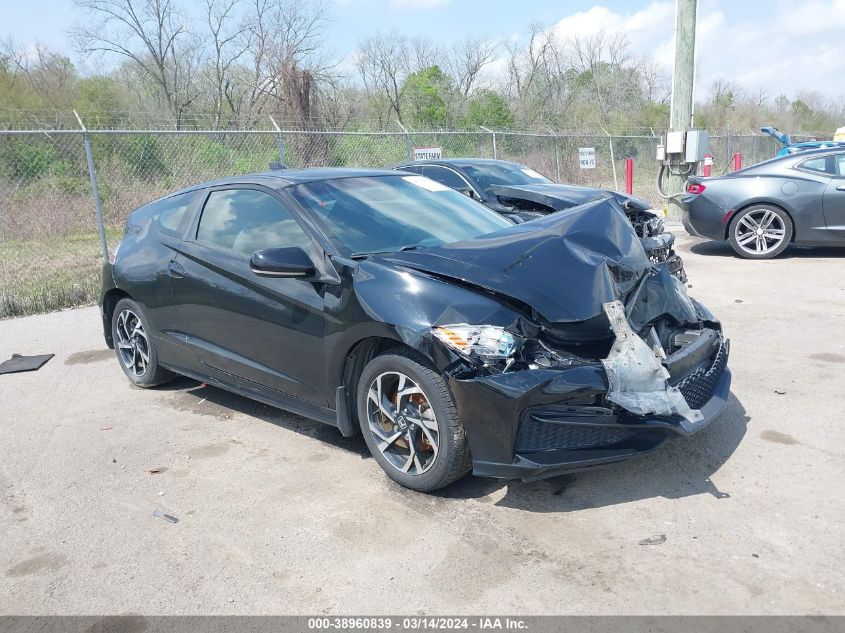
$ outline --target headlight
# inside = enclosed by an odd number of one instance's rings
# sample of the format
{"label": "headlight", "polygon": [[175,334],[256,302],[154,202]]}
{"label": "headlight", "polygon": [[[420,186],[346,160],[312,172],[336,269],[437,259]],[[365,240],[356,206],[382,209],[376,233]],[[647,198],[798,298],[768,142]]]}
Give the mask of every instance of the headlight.
{"label": "headlight", "polygon": [[469,356],[473,352],[484,359],[504,359],[510,357],[516,349],[516,338],[509,332],[500,326],[482,325],[456,324],[454,325],[439,326],[432,328],[432,333],[441,341],[452,349],[465,356]]}

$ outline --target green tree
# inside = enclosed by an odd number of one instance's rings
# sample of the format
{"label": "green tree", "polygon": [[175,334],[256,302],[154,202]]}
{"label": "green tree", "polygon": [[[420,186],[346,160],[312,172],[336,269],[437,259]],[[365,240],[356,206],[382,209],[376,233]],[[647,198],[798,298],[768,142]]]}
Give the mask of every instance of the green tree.
{"label": "green tree", "polygon": [[94,119],[98,127],[118,127],[121,118],[120,111],[124,109],[122,105],[125,91],[112,77],[104,76],[93,76],[77,80],[76,95],[74,101],[74,108],[82,115],[83,119]]}
{"label": "green tree", "polygon": [[436,128],[443,127],[447,120],[447,109],[444,94],[450,90],[452,81],[438,66],[434,65],[409,74],[403,84],[401,91],[401,99],[403,103],[403,112],[407,112],[406,119],[411,126],[419,128]]}
{"label": "green tree", "polygon": [[466,113],[462,122],[464,127],[471,128],[482,126],[497,129],[510,128],[514,121],[514,116],[504,98],[499,94],[487,89],[480,91],[468,101]]}

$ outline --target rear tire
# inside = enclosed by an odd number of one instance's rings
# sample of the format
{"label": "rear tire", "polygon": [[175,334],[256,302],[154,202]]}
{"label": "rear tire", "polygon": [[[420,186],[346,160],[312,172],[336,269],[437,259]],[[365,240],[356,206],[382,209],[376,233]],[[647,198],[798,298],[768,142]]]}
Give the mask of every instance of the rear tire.
{"label": "rear tire", "polygon": [[752,206],[738,213],[732,220],[729,231],[729,237],[731,245],[736,253],[741,257],[749,259],[767,259],[775,257],[783,252],[791,242],[793,234],[793,224],[787,213],[776,206],[762,204]]}
{"label": "rear tire", "polygon": [[409,352],[392,352],[373,358],[362,371],[357,390],[357,407],[359,423],[369,450],[386,474],[400,485],[419,491],[428,492],[444,487],[465,475],[471,468],[471,456],[464,428],[458,417],[453,398],[443,377],[431,368],[422,356]]}
{"label": "rear tire", "polygon": [[132,383],[140,387],[147,388],[167,383],[175,378],[176,374],[160,366],[154,339],[148,326],[148,322],[139,305],[131,299],[123,298],[116,304],[112,316],[112,337],[118,362],[126,375]]}

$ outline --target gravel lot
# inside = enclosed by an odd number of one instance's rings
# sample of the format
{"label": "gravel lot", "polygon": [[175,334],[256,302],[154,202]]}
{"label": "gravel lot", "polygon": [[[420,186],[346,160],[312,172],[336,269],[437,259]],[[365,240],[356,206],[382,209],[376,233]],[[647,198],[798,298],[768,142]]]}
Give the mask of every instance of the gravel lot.
{"label": "gravel lot", "polygon": [[[681,241],[694,294],[721,318],[732,341],[733,396],[722,418],[695,436],[676,440],[646,458],[587,473],[527,485],[468,477],[435,496],[403,490],[383,476],[360,438],[344,439],[336,430],[186,379],[150,392],[131,387],[102,339],[96,307],[0,322],[0,357],[54,352],[57,356],[38,372],[0,376],[0,614],[518,613],[523,614],[845,614],[845,551],[843,547],[845,459],[845,250],[792,250],[776,261],[753,262],[736,259],[728,247],[683,237]],[[175,525],[151,514],[158,509],[179,518]]]}

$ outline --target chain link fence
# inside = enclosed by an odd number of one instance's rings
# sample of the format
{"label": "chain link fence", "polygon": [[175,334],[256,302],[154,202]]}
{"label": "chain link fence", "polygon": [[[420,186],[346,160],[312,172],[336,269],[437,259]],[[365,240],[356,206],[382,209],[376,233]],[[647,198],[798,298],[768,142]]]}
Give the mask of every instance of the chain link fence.
{"label": "chain link fence", "polygon": [[[281,162],[290,167],[340,166],[357,167],[381,167],[410,159],[414,147],[441,147],[444,157],[498,158],[523,163],[556,181],[595,187],[625,189],[625,159],[634,159],[634,193],[662,209],[656,186],[658,165],[654,157],[659,140],[656,136],[611,136],[604,133],[432,132],[353,132],[257,130],[237,131],[0,130],[0,318],[29,314],[93,303],[97,297],[104,248],[119,241],[128,214],[140,205],[185,186],[225,176],[266,170],[270,163]],[[727,134],[711,135],[714,175],[733,167],[733,154],[740,152],[746,165],[774,156],[778,144],[768,136]],[[597,161],[594,169],[581,169],[578,148],[594,147]],[[89,150],[103,215],[99,223],[86,146]]]}

